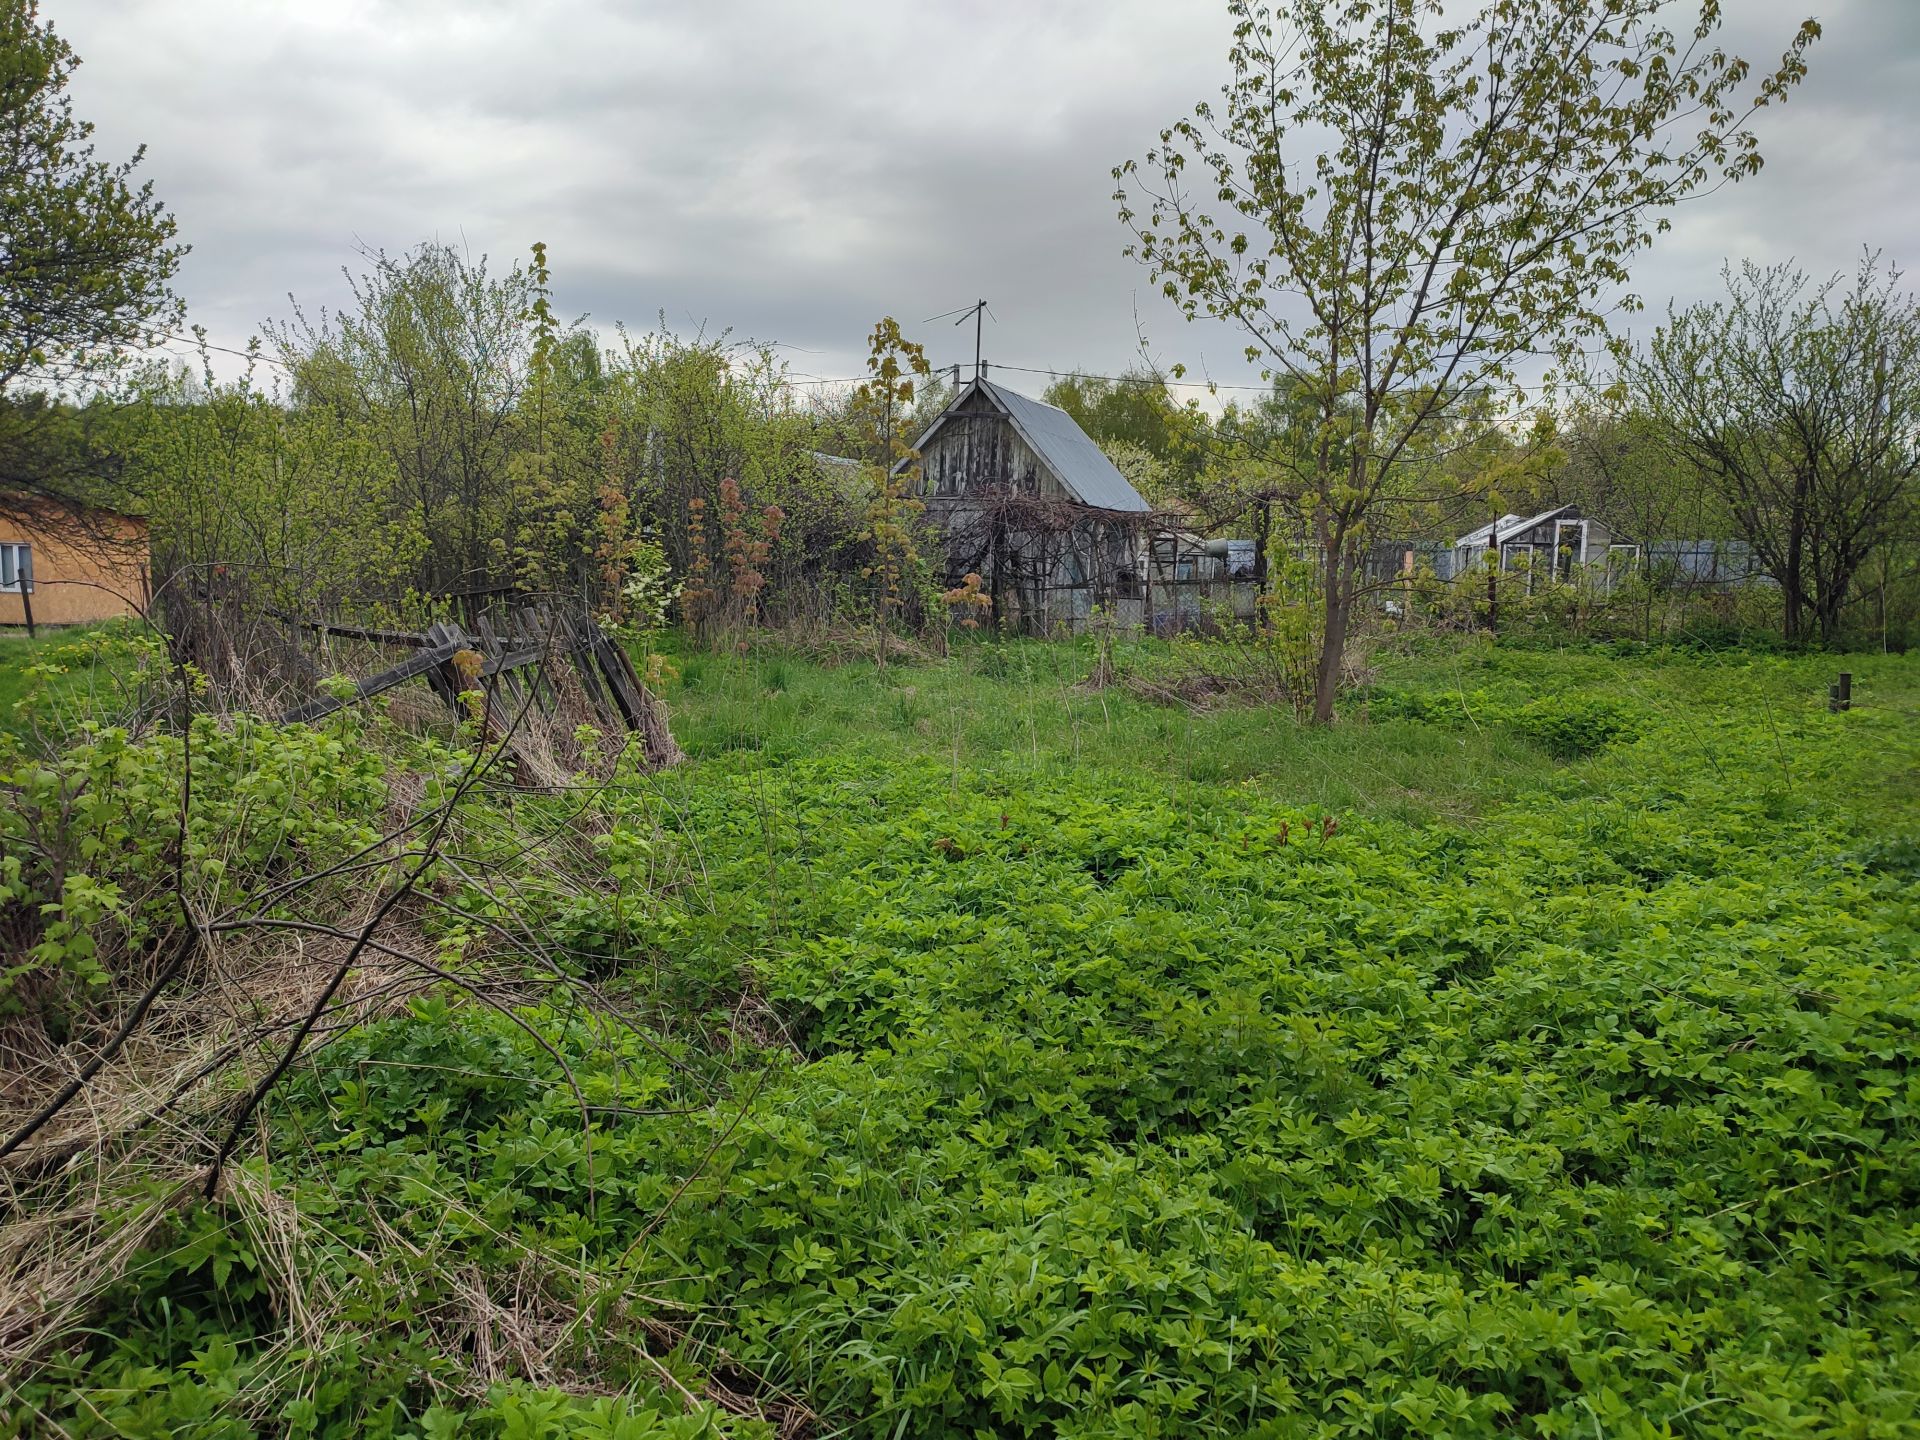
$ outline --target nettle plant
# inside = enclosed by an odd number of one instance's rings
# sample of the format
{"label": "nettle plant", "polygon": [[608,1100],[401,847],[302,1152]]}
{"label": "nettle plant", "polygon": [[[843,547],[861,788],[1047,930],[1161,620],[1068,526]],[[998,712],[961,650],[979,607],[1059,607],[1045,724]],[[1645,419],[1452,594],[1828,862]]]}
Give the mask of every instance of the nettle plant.
{"label": "nettle plant", "polygon": [[249,716],[194,716],[185,733],[161,731],[138,737],[122,727],[86,726],[76,742],[52,759],[37,758],[8,737],[0,743],[0,900],[23,957],[0,973],[0,1009],[35,1011],[57,1031],[125,970],[147,963],[153,944],[183,925],[185,909],[204,916],[221,914],[271,878],[317,869],[376,840],[386,797],[387,762],[366,742],[361,721],[345,710],[326,725],[281,727]]}

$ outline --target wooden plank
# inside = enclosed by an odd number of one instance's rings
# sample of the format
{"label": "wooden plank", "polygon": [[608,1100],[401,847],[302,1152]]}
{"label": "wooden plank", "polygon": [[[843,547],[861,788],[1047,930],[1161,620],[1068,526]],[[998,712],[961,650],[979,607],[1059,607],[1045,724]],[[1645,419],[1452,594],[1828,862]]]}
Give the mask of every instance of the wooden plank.
{"label": "wooden plank", "polygon": [[592,654],[606,678],[614,701],[630,732],[642,730],[642,721],[646,702],[640,693],[640,683],[627,657],[595,626],[589,641]]}
{"label": "wooden plank", "polygon": [[511,712],[518,712],[518,687],[510,675],[502,675],[498,663],[506,648],[495,631],[490,618],[486,613],[476,613],[472,621],[480,652],[484,658],[481,677],[493,679],[495,683],[485,686],[488,722],[490,726],[496,721],[496,704],[503,699]]}
{"label": "wooden plank", "polygon": [[[554,636],[548,609],[542,602],[522,608],[519,614],[523,642],[530,648],[538,648],[543,663],[548,659]],[[544,714],[551,715],[559,708],[559,694],[546,673],[546,663],[534,666],[531,682],[535,702]]]}
{"label": "wooden plank", "polygon": [[420,675],[431,675],[435,670],[446,665],[462,645],[447,643],[420,652],[398,665],[358,683],[355,695],[343,699],[330,696],[316,698],[281,715],[281,723],[301,723],[321,717],[356,701],[370,698]]}
{"label": "wooden plank", "polygon": [[640,737],[645,762],[650,770],[678,765],[685,757],[671,735],[663,707],[648,694],[625,649],[613,643],[598,627],[589,621],[592,648],[629,722],[631,730]]}
{"label": "wooden plank", "polygon": [[[429,686],[441,701],[457,711],[457,690],[448,682],[444,660],[438,665],[425,671]],[[435,621],[424,634],[429,644],[437,649],[446,649],[447,660],[459,647],[454,644],[448,625]]]}
{"label": "wooden plank", "polygon": [[379,643],[412,648],[425,648],[429,643],[424,635],[418,632],[404,632],[364,627],[335,625],[279,615],[276,611],[266,610],[267,614],[284,619],[299,627],[329,635],[360,639]]}
{"label": "wooden plank", "polygon": [[480,673],[484,676],[506,675],[510,672],[536,663],[544,657],[545,650],[544,646],[534,646],[503,653],[484,662]]}
{"label": "wooden plank", "polygon": [[[367,627],[339,625],[292,615],[271,606],[262,605],[257,608],[261,614],[293,626],[323,634],[359,639],[409,648],[425,648],[430,643],[425,635],[419,632],[406,632]],[[206,585],[196,582],[190,586],[190,593],[203,602],[218,603]]]}
{"label": "wooden plank", "polygon": [[593,651],[592,637],[600,632],[597,625],[589,617],[583,617],[580,622],[568,621],[568,652],[591,704],[605,725],[620,723],[621,719],[607,683],[603,681],[600,659]]}

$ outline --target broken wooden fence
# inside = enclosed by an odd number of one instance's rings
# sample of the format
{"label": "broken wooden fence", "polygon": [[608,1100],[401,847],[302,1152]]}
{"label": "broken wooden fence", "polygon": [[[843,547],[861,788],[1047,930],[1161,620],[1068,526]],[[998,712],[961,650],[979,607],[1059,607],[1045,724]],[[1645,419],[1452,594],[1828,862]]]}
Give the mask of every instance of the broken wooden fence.
{"label": "broken wooden fence", "polygon": [[[472,631],[445,621],[418,633],[298,621],[317,632],[416,650],[407,660],[357,682],[349,694],[316,697],[283,713],[283,723],[307,722],[420,677],[460,718],[478,718],[489,737],[506,741],[522,761],[543,772],[552,768],[553,756],[538,754],[528,743],[520,718],[531,713],[552,720],[584,706],[605,730],[624,729],[640,738],[647,769],[664,768],[683,758],[670,733],[664,708],[643,684],[626,652],[590,618],[540,604],[502,612],[496,621],[482,614],[472,618]],[[477,717],[464,710],[461,696],[476,691],[482,696]]]}

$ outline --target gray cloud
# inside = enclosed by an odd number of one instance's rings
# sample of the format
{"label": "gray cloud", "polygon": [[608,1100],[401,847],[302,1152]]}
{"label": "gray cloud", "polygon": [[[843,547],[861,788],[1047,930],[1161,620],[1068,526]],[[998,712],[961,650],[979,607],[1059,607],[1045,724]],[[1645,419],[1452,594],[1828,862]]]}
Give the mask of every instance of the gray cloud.
{"label": "gray cloud", "polygon": [[[1001,363],[1115,371],[1136,352],[1135,307],[1155,355],[1236,382],[1252,378],[1231,331],[1184,324],[1122,252],[1108,171],[1219,86],[1230,25],[1215,0],[976,0],[936,7],[862,0],[802,5],[769,0],[647,5],[573,0],[537,4],[351,0],[270,5],[254,0],[63,0],[54,19],[85,60],[73,90],[107,155],[148,145],[146,169],[194,246],[180,288],[217,343],[240,344],[294,295],[310,306],[339,302],[356,244],[398,249],[434,236],[507,260],[548,241],[561,308],[644,327],[655,317],[787,342],[796,371],[853,375],[871,322],[891,312],[943,362],[971,357],[968,333],[917,321],[986,294],[995,309],[986,354]],[[1767,167],[1757,179],[1685,205],[1665,240],[1639,263],[1636,288],[1654,311],[1712,293],[1722,258],[1795,259],[1816,273],[1847,267],[1867,244],[1898,261],[1920,260],[1920,5],[1903,0],[1826,0],[1810,78],[1784,109],[1760,117]],[[1757,60],[1778,53],[1813,0],[1733,0],[1727,44]]]}

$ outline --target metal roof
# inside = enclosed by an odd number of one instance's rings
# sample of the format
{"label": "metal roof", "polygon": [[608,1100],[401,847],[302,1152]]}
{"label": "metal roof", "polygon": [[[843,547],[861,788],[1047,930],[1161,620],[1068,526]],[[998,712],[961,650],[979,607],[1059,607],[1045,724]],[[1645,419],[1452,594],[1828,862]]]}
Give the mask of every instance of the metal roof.
{"label": "metal roof", "polygon": [[1461,536],[1454,542],[1456,546],[1469,546],[1489,544],[1494,531],[1508,526],[1522,517],[1510,512]]}
{"label": "metal roof", "polygon": [[919,439],[914,448],[921,449],[977,387],[1005,413],[1016,430],[1076,500],[1090,507],[1119,512],[1150,513],[1152,508],[1067,412],[981,378],[969,382]]}
{"label": "metal roof", "polygon": [[1047,462],[1064,486],[1083,503],[1100,509],[1144,513],[1152,508],[1066,411],[1029,398],[984,379],[979,385],[1005,408],[1014,425],[1033,450]]}
{"label": "metal roof", "polygon": [[1522,517],[1510,513],[1460,537],[1453,543],[1457,546],[1490,546],[1515,534],[1525,532],[1575,506],[1571,501],[1530,517]]}

